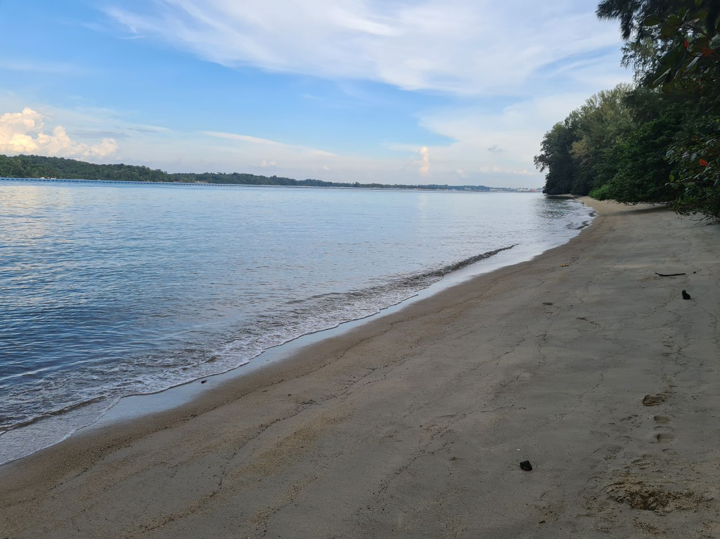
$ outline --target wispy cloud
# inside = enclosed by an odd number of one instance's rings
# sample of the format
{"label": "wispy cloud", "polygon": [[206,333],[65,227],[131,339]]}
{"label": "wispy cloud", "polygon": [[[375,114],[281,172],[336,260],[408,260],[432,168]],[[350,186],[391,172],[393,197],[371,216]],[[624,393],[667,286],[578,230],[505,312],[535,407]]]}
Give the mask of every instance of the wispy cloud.
{"label": "wispy cloud", "polygon": [[107,138],[122,139],[130,137],[127,133],[120,131],[97,129],[74,128],[68,131],[70,136],[89,139]]}
{"label": "wispy cloud", "polygon": [[275,166],[282,167],[310,167],[311,169],[329,171],[330,167],[322,162],[329,160],[336,164],[347,160],[343,156],[321,149],[285,143],[253,136],[234,133],[209,131],[205,131],[200,133],[209,137],[230,141],[228,146],[215,146],[216,151],[230,151],[239,159],[244,159],[251,162],[256,162],[259,158],[261,167]]}
{"label": "wispy cloud", "polygon": [[564,3],[564,10],[554,9],[541,2],[516,0],[499,3],[488,0],[441,0],[381,2],[366,0],[309,0],[302,2],[287,0],[238,2],[231,0],[164,0],[131,10],[119,6],[107,8],[107,13],[132,33],[158,37],[190,51],[207,60],[228,66],[254,66],[273,71],[311,75],[333,79],[357,79],[379,81],[408,90],[427,90],[467,95],[506,91],[522,92],[529,81],[545,66],[595,51],[614,55],[607,47],[618,45],[619,37],[614,25],[597,21],[590,2],[582,0],[580,8]]}
{"label": "wispy cloud", "polygon": [[201,132],[207,136],[226,139],[256,145],[278,148],[292,149],[293,151],[302,152],[315,156],[324,157],[336,157],[336,154],[321,149],[311,148],[299,145],[288,144],[276,141],[252,136],[233,133],[208,131]]}
{"label": "wispy cloud", "polygon": [[[28,100],[33,88],[27,85],[11,98],[0,92],[0,113],[18,114],[27,104],[40,118],[33,129],[4,131],[3,148],[35,148],[41,152],[144,164],[175,170],[243,171],[343,181],[383,181],[405,183],[485,183],[491,185],[537,185],[542,181],[532,164],[544,132],[594,92],[630,78],[619,67],[619,38],[615,24],[599,22],[594,15],[596,0],[509,0],[500,3],[487,0],[243,0],[155,0],[144,2],[102,1],[99,13],[83,10],[79,16],[90,16],[90,22],[74,22],[76,33],[98,40],[143,39],[119,48],[137,54],[152,52],[141,62],[118,62],[119,77],[132,83],[132,76],[145,76],[154,65],[181,66],[183,75],[223,91],[211,92],[216,102],[197,107],[196,91],[176,92],[158,107],[158,101],[176,80],[159,81],[156,92],[117,95],[107,84],[70,86],[67,74],[79,73],[80,67],[67,63],[25,61],[25,52],[0,60],[0,73],[6,72],[8,80],[35,80],[20,73],[48,74],[42,80],[62,82],[68,89],[51,85],[37,103]],[[242,79],[263,99],[257,110],[221,85]],[[235,74],[201,65],[190,56],[240,70]],[[307,126],[284,131],[278,117]],[[54,59],[72,58],[72,44]],[[109,108],[88,108],[87,103],[108,104]],[[104,139],[112,139],[116,149],[102,145]],[[276,114],[269,122],[263,123],[263,114]]]}
{"label": "wispy cloud", "polygon": [[148,125],[134,124],[136,125],[130,125],[126,128],[129,130],[144,133],[169,133],[172,131],[168,128],[160,126]]}
{"label": "wispy cloud", "polygon": [[203,131],[202,134],[213,137],[245,142],[255,144],[279,146],[286,146],[285,144],[275,141],[251,136],[232,133],[208,131]]}

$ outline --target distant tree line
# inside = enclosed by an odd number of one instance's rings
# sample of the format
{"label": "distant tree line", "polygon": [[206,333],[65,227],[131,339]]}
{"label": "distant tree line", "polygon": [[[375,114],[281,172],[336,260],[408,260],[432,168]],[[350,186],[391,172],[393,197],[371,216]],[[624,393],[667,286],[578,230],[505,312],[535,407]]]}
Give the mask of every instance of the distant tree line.
{"label": "distant tree line", "polygon": [[634,68],[635,85],[623,85],[597,94],[546,133],[535,163],[541,171],[547,170],[544,192],[550,194],[570,193],[629,203],[651,202],[671,204],[680,213],[699,213],[720,218],[720,2],[716,0],[603,0],[597,10],[599,18],[619,20],[625,42],[623,63]]}
{"label": "distant tree line", "polygon": [[173,174],[143,166],[116,164],[94,164],[71,159],[30,155],[10,156],[0,155],[0,177],[13,178],[43,178],[105,180],[122,181],[193,183],[244,185],[265,185],[288,186],[394,189],[466,190],[477,191],[490,191],[489,187],[478,185],[473,186],[427,185],[382,184],[378,183],[369,184],[330,182],[313,179],[297,180],[285,177],[256,175],[243,173],[177,173]]}

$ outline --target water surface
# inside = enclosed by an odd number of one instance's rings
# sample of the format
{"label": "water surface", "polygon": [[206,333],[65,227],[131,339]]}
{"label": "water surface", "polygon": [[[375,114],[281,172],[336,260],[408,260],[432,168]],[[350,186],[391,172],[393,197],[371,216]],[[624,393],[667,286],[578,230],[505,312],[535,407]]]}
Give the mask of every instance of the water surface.
{"label": "water surface", "polygon": [[0,462],[20,453],[17,431],[32,426],[35,444],[49,442],[92,420],[123,395],[154,392],[186,381],[242,365],[268,348],[305,334],[364,317],[408,298],[442,278],[449,271],[509,247],[536,254],[570,240],[589,219],[590,210],[578,202],[548,199],[536,194],[147,185],[17,182],[0,180]]}

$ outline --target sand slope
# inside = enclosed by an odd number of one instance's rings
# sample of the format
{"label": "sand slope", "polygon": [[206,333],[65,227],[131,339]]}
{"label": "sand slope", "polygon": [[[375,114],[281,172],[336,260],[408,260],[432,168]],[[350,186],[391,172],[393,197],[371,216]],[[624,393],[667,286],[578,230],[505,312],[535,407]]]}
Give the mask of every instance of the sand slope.
{"label": "sand slope", "polygon": [[[183,408],[90,436],[78,437],[0,469],[0,538],[242,538],[466,537],[470,538],[569,537],[720,537],[719,325],[720,227],[676,216],[670,212],[593,202],[601,216],[573,242],[533,260],[483,276],[301,352],[294,359],[239,379]],[[529,458],[535,470],[524,473],[517,464]],[[654,273],[687,272],[685,277],[661,278]],[[694,297],[686,302],[680,296],[684,288]]]}

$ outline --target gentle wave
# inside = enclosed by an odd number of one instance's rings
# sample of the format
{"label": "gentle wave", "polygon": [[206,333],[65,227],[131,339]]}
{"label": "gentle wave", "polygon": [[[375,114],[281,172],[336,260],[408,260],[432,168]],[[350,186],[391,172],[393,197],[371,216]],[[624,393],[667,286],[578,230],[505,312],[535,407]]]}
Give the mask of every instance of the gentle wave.
{"label": "gentle wave", "polygon": [[450,273],[493,256],[516,244],[512,260],[525,260],[571,239],[591,218],[590,209],[576,201],[546,199],[541,196],[327,191],[323,190],[189,189],[126,186],[66,185],[0,186],[0,227],[8,231],[0,241],[0,342],[3,348],[0,375],[0,462],[10,460],[61,440],[76,429],[92,423],[123,396],[154,393],[183,383],[234,369],[269,349],[304,335],[370,316],[409,299]]}
{"label": "gentle wave", "polygon": [[[73,412],[83,407],[107,401],[107,409],[124,396],[156,393],[201,378],[223,373],[246,364],[266,350],[281,345],[305,335],[334,328],[341,324],[371,316],[411,298],[424,289],[439,281],[443,276],[489,258],[515,246],[511,245],[476,255],[433,270],[396,278],[384,284],[347,292],[323,294],[300,300],[293,300],[286,303],[294,307],[281,315],[260,317],[253,325],[243,328],[239,337],[212,352],[203,354],[207,359],[190,372],[178,372],[176,358],[144,358],[138,361],[158,363],[162,362],[174,374],[153,378],[123,392],[114,385],[94,389],[95,396],[79,400],[68,405],[42,413],[21,421],[3,425],[0,431],[0,437],[7,432],[32,425],[60,415]],[[116,377],[109,381],[122,381]]]}

